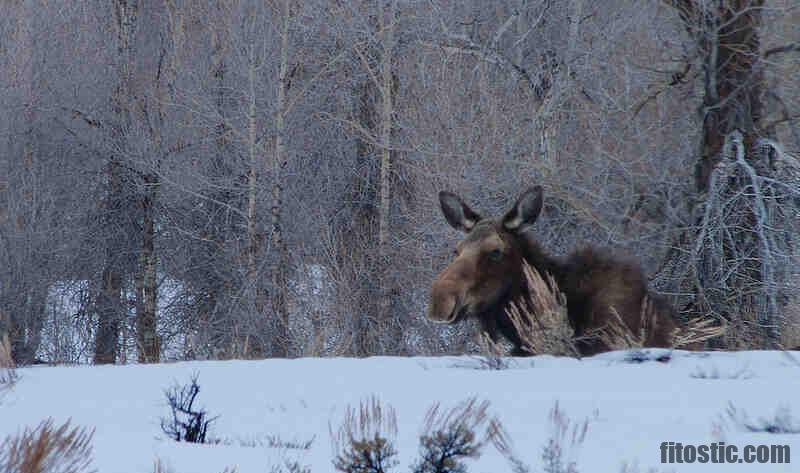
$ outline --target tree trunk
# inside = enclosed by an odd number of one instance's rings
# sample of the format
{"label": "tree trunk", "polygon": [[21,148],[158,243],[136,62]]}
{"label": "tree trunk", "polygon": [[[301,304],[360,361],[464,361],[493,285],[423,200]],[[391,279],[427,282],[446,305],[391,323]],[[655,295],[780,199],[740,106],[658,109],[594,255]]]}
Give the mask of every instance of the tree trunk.
{"label": "tree trunk", "polygon": [[155,235],[155,214],[154,206],[158,183],[157,177],[153,175],[146,175],[145,180],[145,188],[142,203],[143,220],[142,229],[142,244],[139,261],[139,273],[137,277],[136,297],[137,301],[136,327],[138,354],[138,362],[143,363],[157,363],[160,358],[160,345],[157,333],[156,302],[157,297],[156,276],[156,257],[154,245]]}
{"label": "tree trunk", "polygon": [[[118,354],[120,322],[123,314],[121,297],[122,279],[122,273],[119,267],[119,256],[111,240],[113,236],[106,238],[105,244],[104,267],[101,278],[101,286],[95,303],[98,320],[97,329],[95,335],[95,349],[94,364],[114,364],[117,360]],[[105,207],[105,217],[108,221],[107,229],[113,224],[112,220],[121,209],[121,189],[120,166],[116,160],[112,160],[109,164],[109,188],[107,200]]]}
{"label": "tree trunk", "polygon": [[379,140],[381,144],[379,192],[380,196],[378,214],[378,250],[376,274],[378,283],[379,300],[377,318],[379,325],[379,347],[382,354],[395,353],[402,342],[402,328],[392,313],[393,301],[397,291],[393,290],[389,273],[390,263],[390,244],[389,237],[391,229],[393,155],[392,144],[393,118],[393,97],[396,91],[396,78],[392,71],[393,60],[396,1],[392,0],[389,4],[388,11],[384,11],[383,3],[379,2],[379,22],[382,44],[380,86],[381,97],[380,128]]}
{"label": "tree trunk", "polygon": [[256,213],[259,182],[259,170],[264,167],[264,161],[258,145],[257,96],[257,72],[259,68],[256,56],[256,48],[255,44],[250,44],[248,55],[248,85],[249,99],[247,116],[248,120],[248,135],[247,140],[249,163],[247,178],[246,245],[246,273],[245,280],[247,299],[253,302],[255,314],[248,325],[240,328],[238,336],[244,356],[251,358],[264,358],[265,338],[264,327],[269,327],[266,323],[267,313],[267,293],[260,279],[258,264],[259,257],[263,254],[262,249],[264,241],[263,232],[259,230]]}
{"label": "tree trunk", "polygon": [[273,181],[271,215],[273,252],[275,252],[275,261],[272,272],[272,305],[276,330],[273,351],[274,356],[285,357],[289,354],[290,343],[289,336],[289,318],[287,302],[288,294],[288,254],[281,221],[282,212],[283,172],[287,160],[285,142],[285,115],[288,72],[288,60],[290,9],[289,0],[284,0],[283,4],[281,38],[281,46],[276,109],[275,116],[276,133],[273,164]]}
{"label": "tree trunk", "polygon": [[[376,255],[378,242],[377,221],[379,174],[378,163],[374,155],[375,149],[370,140],[365,137],[359,137],[356,142],[356,158],[352,181],[346,201],[350,202],[350,214],[347,222],[341,222],[341,240],[338,246],[338,263],[340,267],[345,268],[350,279],[349,286],[342,288],[347,292],[341,295],[342,301],[341,306],[346,307],[344,316],[352,318],[352,353],[357,356],[367,356],[375,353],[375,344],[376,330],[375,317],[379,311],[378,302],[378,295],[374,289],[375,283]],[[358,98],[356,113],[360,124],[365,130],[374,131],[377,125],[376,101],[379,93],[374,82],[368,79],[355,91]]]}
{"label": "tree trunk", "polygon": [[761,23],[763,0],[725,0],[720,7],[693,5],[694,24],[702,23],[704,27],[696,35],[703,57],[704,86],[703,115],[703,130],[700,148],[700,157],[696,166],[696,189],[701,193],[707,191],[711,173],[721,159],[721,152],[726,139],[733,130],[740,130],[744,133],[745,144],[749,149],[760,135],[759,122],[763,114],[762,96],[763,92],[763,70],[760,57],[760,39],[759,30]]}
{"label": "tree trunk", "polygon": [[[100,364],[117,362],[120,323],[123,316],[122,291],[123,277],[120,260],[121,258],[115,241],[118,236],[111,233],[105,238],[104,247],[105,259],[101,279],[101,287],[96,301],[98,324],[95,339],[95,363]],[[116,0],[113,4],[116,32],[118,84],[111,98],[111,105],[114,115],[114,125],[111,129],[118,135],[111,138],[122,140],[131,123],[131,93],[133,42],[138,21],[139,6],[137,0]],[[108,189],[105,208],[105,230],[110,231],[125,226],[120,221],[123,215],[122,176],[123,169],[118,157],[113,156],[109,159],[108,174]]]}
{"label": "tree trunk", "polygon": [[[717,223],[725,226],[724,241],[701,241],[701,254],[711,254],[694,261],[694,310],[701,313],[711,312],[733,321],[752,313],[764,336],[760,346],[775,347],[780,334],[779,316],[775,293],[775,277],[768,240],[761,230],[772,231],[763,225],[763,209],[757,208],[764,203],[754,190],[757,183],[741,169],[716,180],[715,176],[723,159],[732,160],[734,166],[744,166],[769,174],[768,154],[759,148],[758,142],[767,135],[760,122],[764,114],[762,98],[765,87],[763,73],[764,64],[760,49],[760,30],[764,0],[725,0],[717,2],[702,2],[695,0],[674,0],[667,2],[676,8],[700,55],[703,71],[702,131],[695,170],[695,191],[707,208],[705,216],[720,202],[736,202],[736,194],[756,195],[747,206],[727,209],[726,215],[741,214],[735,224]],[[698,216],[700,231],[708,233],[708,223]],[[695,246],[696,236],[683,237],[684,245]],[[711,245],[721,246],[721,257],[712,251]],[[725,152],[727,142],[732,149]],[[743,156],[736,165],[737,155]]]}
{"label": "tree trunk", "polygon": [[[34,32],[37,27],[37,12],[35,6],[28,1],[16,12],[17,20],[11,40],[18,44],[16,57],[10,58],[16,69],[16,78],[19,94],[26,104],[22,121],[24,128],[30,130],[11,137],[9,143],[21,142],[21,156],[23,178],[18,182],[21,205],[13,210],[5,206],[5,202],[0,201],[0,224],[12,211],[16,239],[9,232],[0,245],[8,245],[3,252],[17,252],[5,274],[9,278],[0,282],[0,309],[0,332],[0,339],[4,335],[2,331],[4,322],[8,323],[9,341],[11,345],[11,355],[15,362],[21,365],[33,362],[40,345],[45,315],[45,305],[51,279],[55,276],[50,272],[38,270],[41,266],[39,262],[43,256],[40,240],[34,236],[43,231],[40,220],[42,212],[38,208],[40,197],[36,187],[40,155],[38,151],[36,118],[41,108],[35,89],[40,67],[39,61],[31,57],[35,48]],[[21,247],[11,247],[12,239],[20,242]],[[3,311],[9,319],[3,321]]]}

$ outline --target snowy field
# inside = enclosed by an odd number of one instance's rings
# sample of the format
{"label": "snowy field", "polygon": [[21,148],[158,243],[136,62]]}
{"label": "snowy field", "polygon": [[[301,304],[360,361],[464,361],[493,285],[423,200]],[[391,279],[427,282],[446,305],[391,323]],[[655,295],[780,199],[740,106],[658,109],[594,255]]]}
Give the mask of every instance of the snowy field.
{"label": "snowy field", "polygon": [[[616,473],[628,464],[628,471],[725,472],[800,472],[800,434],[753,432],[745,426],[800,430],[800,358],[800,353],[765,352],[673,353],[669,362],[630,361],[627,352],[609,353],[581,360],[545,356],[510,360],[507,370],[485,370],[476,357],[335,359],[193,362],[154,365],[43,367],[18,369],[21,379],[0,401],[0,438],[48,418],[97,428],[94,439],[94,467],[101,473],[150,473],[157,457],[174,473],[219,473],[233,465],[239,473],[268,472],[284,458],[296,458],[315,473],[333,472],[330,426],[337,426],[348,406],[375,395],[396,409],[398,422],[397,446],[400,463],[393,471],[406,472],[419,451],[419,435],[427,409],[437,400],[446,408],[473,396],[492,402],[488,411],[504,423],[519,458],[529,465],[532,472],[543,472],[541,452],[554,430],[547,417],[555,402],[574,423],[588,419],[588,432],[582,445],[567,452],[582,473]],[[783,465],[707,464],[661,465],[659,445],[665,441],[699,444],[724,441],[730,444],[783,444],[791,446],[792,463]],[[222,442],[202,445],[173,442],[161,432],[159,418],[168,414],[163,391],[175,382],[187,383],[194,372],[199,375],[199,403],[219,419],[212,425],[210,435]],[[467,461],[470,473],[510,473],[508,462],[491,446],[487,446],[479,459]],[[269,438],[298,443],[314,440],[308,450],[269,447]],[[649,359],[670,352],[649,351]],[[738,412],[734,419],[727,413],[731,404]]]}

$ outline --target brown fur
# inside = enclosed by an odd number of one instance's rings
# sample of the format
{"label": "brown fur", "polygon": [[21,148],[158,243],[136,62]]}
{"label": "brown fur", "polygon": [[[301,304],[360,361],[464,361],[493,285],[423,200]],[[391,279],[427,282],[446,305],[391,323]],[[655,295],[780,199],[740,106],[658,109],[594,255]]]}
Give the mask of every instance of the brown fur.
{"label": "brown fur", "polygon": [[615,318],[612,310],[616,311],[632,333],[639,334],[642,327],[642,302],[646,296],[651,299],[655,312],[654,320],[649,321],[644,347],[670,347],[676,325],[670,305],[660,296],[648,292],[646,279],[638,265],[591,247],[577,251],[562,260],[548,256],[537,243],[530,231],[542,207],[542,188],[536,187],[525,192],[506,215],[500,218],[482,218],[455,195],[445,192],[439,194],[443,212],[450,225],[467,233],[465,237],[457,246],[457,255],[432,283],[428,318],[438,322],[455,323],[468,317],[477,317],[483,329],[495,341],[500,333],[514,345],[514,354],[523,354],[519,335],[504,311],[508,303],[526,295],[522,263],[526,261],[541,273],[550,273],[566,297],[568,315],[576,336],[578,349],[584,356],[606,351],[610,348],[591,334],[602,329]]}

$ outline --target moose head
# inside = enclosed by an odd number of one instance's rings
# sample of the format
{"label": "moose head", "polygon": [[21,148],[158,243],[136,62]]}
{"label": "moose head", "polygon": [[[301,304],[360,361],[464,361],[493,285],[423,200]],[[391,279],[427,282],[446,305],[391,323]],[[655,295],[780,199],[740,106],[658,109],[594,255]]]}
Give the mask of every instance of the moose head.
{"label": "moose head", "polygon": [[458,196],[449,192],[440,192],[439,197],[441,208],[446,220],[452,227],[465,233],[464,238],[456,246],[453,259],[434,281],[431,288],[428,318],[433,321],[443,323],[454,323],[469,317],[496,317],[496,313],[501,313],[507,302],[517,297],[526,290],[523,269],[527,246],[524,234],[536,220],[541,212],[543,201],[542,187],[536,186],[525,191],[501,218],[485,218],[473,210]]}

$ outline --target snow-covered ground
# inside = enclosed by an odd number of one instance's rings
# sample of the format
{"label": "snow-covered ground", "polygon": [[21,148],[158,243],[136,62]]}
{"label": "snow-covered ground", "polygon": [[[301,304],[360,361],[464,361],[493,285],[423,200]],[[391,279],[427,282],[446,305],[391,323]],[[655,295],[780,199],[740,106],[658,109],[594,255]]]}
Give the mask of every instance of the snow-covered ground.
{"label": "snow-covered ground", "polygon": [[[638,465],[638,471],[717,472],[800,472],[800,434],[752,433],[726,413],[731,404],[754,425],[770,424],[775,417],[800,430],[800,364],[784,352],[689,353],[675,351],[668,362],[629,362],[625,352],[609,353],[581,360],[546,356],[511,360],[508,370],[483,370],[478,360],[470,357],[334,359],[196,362],[153,365],[42,367],[18,369],[21,378],[13,390],[0,399],[0,439],[52,416],[58,422],[71,418],[74,424],[94,427],[94,466],[102,473],[150,473],[157,457],[175,473],[219,473],[229,466],[236,466],[239,473],[267,472],[284,457],[296,458],[316,473],[333,472],[330,426],[336,426],[348,406],[375,395],[396,409],[398,422],[397,446],[400,463],[393,471],[406,472],[418,453],[418,437],[427,409],[438,400],[446,408],[472,396],[491,401],[490,412],[503,422],[518,454],[536,472],[542,471],[541,451],[554,431],[547,417],[555,402],[575,422],[590,420],[585,443],[572,452],[581,473],[620,473],[623,463]],[[783,465],[707,464],[661,465],[660,445],[664,440],[698,445],[722,441],[732,444],[783,444],[791,446],[792,463]],[[158,419],[168,413],[163,391],[175,382],[187,383],[193,373],[199,374],[199,403],[220,418],[212,425],[211,435],[223,441],[214,445],[181,444],[165,438]],[[470,473],[511,472],[506,460],[489,445],[479,459],[468,461]],[[309,450],[271,448],[266,445],[270,436],[289,442],[314,440]]]}

